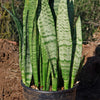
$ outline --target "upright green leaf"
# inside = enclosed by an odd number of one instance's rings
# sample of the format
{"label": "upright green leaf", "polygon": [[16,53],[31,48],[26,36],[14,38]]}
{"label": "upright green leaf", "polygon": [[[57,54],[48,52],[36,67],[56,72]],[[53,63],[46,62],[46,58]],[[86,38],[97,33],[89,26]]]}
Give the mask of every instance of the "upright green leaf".
{"label": "upright green leaf", "polygon": [[48,62],[48,57],[46,49],[44,43],[43,38],[42,40],[41,35],[39,35],[39,40],[40,44],[39,42],[40,46],[40,63],[41,61],[40,66],[40,86],[41,90],[46,90],[46,82],[47,76]]}
{"label": "upright green leaf", "polygon": [[39,83],[38,82],[38,66],[37,61],[38,63],[37,58],[37,37],[36,28],[35,26],[34,31],[32,38],[32,42],[33,42],[31,46],[32,46],[32,53],[31,51],[32,57],[31,59],[32,69],[34,79],[35,85],[36,86],[38,87]]}
{"label": "upright green leaf", "polygon": [[76,23],[76,49],[74,57],[73,69],[72,74],[72,85],[70,86],[73,86],[75,77],[77,72],[79,68],[80,63],[82,54],[82,35],[81,22],[80,17],[79,17]]}
{"label": "upright green leaf", "polygon": [[49,58],[53,66],[54,74],[55,77],[57,77],[57,44],[56,35],[54,22],[52,14],[47,0],[40,0],[42,1],[41,4],[41,10],[40,15],[38,21],[39,31],[41,35],[43,40],[46,47],[46,49],[48,53]]}
{"label": "upright green leaf", "polygon": [[26,46],[27,42],[26,44],[27,34],[26,36],[27,32],[27,23],[28,17],[27,19],[28,15],[28,0],[25,0],[24,8],[23,15],[23,31],[22,44],[22,64],[21,68],[22,72],[21,75],[22,73],[22,80],[25,85],[26,83],[25,79],[26,81],[25,76],[25,70],[26,64],[25,66],[26,62],[25,64],[26,60],[26,53],[27,49],[26,51]]}
{"label": "upright green leaf", "polygon": [[[24,74],[25,74],[25,85],[29,87],[30,86],[30,83],[32,78],[32,66],[30,61],[30,50],[29,50],[30,48],[29,48],[29,35],[28,34],[30,33],[28,32],[28,24],[26,24],[26,31],[25,31],[25,34],[24,33],[25,37],[23,38],[23,41],[24,43],[23,43],[23,48],[22,47],[23,51],[22,52],[23,52],[23,55],[22,55],[22,62],[24,62],[22,66],[23,66],[24,69]],[[28,12],[27,12],[27,16],[26,16],[26,23],[28,23]],[[23,79],[23,76],[22,79]],[[24,51],[25,50],[25,51]],[[24,66],[23,66],[24,65]]]}
{"label": "upright green leaf", "polygon": [[50,85],[50,80],[51,68],[51,64],[48,60],[48,65],[47,74],[46,87],[46,91],[49,91]]}
{"label": "upright green leaf", "polygon": [[34,81],[36,86],[38,86],[38,71],[37,56],[37,51],[38,53],[37,48],[38,44],[37,43],[37,39],[38,35],[37,31],[37,27],[36,23],[37,25],[36,21],[37,23],[36,18],[36,13],[38,4],[38,0],[29,0],[28,3],[29,3],[28,10],[29,11],[28,16],[28,24],[27,22],[28,26],[28,30],[29,34],[28,33],[29,37],[30,53],[31,62],[33,71],[33,75]]}
{"label": "upright green leaf", "polygon": [[47,50],[49,59],[53,68],[52,71],[55,78],[57,78],[57,44],[56,35],[54,22],[52,14],[47,0],[42,0],[41,5],[41,10],[40,15],[38,21],[39,31],[41,35],[45,45],[46,49]]}
{"label": "upright green leaf", "polygon": [[62,73],[62,76],[64,80],[64,89],[68,89],[69,77],[70,69],[71,61],[72,49],[72,45],[71,32],[69,20],[68,13],[67,5],[67,1],[65,0],[60,0],[59,6],[58,8],[57,23],[57,36],[58,40],[59,52],[59,61]]}
{"label": "upright green leaf", "polygon": [[41,39],[41,45],[42,53],[41,51],[42,55],[42,66],[43,78],[43,90],[47,89],[46,88],[46,83],[47,75],[47,71],[48,67],[47,69],[48,65],[48,57],[46,49],[44,43],[43,39]]}
{"label": "upright green leaf", "polygon": [[74,25],[74,0],[68,0],[67,5],[68,3],[68,11],[69,19],[71,30],[72,44],[72,53],[71,64],[70,73],[70,77],[69,81],[70,79],[69,85],[69,89],[71,87],[71,83],[70,85],[71,81],[72,69],[74,57],[76,44],[76,35],[75,37],[76,34],[74,32],[74,28],[75,30]]}
{"label": "upright green leaf", "polygon": [[68,12],[70,24],[72,34],[72,38],[74,34],[74,1],[72,0],[70,0],[68,4]]}
{"label": "upright green leaf", "polygon": [[58,83],[57,84],[58,80],[58,79],[54,77],[53,73],[51,71],[52,77],[52,91],[57,91],[57,87]]}
{"label": "upright green leaf", "polygon": [[29,87],[30,85],[31,80],[32,76],[32,66],[30,60],[30,54],[29,50],[30,52],[29,41],[29,33],[28,26],[29,28],[28,23],[29,19],[28,21],[29,15],[29,0],[25,0],[24,8],[23,15],[23,34],[22,43],[23,41],[22,48],[22,67],[23,71],[22,75],[22,79],[24,79],[25,76],[25,85]]}
{"label": "upright green leaf", "polygon": [[28,18],[28,24],[27,22],[28,25],[29,37],[30,51],[31,59],[32,57],[32,53],[31,55],[32,50],[31,46],[32,48],[31,44],[32,46],[32,39],[33,29],[36,25],[36,13],[38,2],[38,0],[29,0],[29,4],[28,11],[29,9]]}

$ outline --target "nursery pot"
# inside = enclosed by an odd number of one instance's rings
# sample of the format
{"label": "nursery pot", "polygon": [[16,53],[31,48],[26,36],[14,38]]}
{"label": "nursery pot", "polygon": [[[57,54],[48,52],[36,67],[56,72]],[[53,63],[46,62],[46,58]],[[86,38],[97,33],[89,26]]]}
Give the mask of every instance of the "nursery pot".
{"label": "nursery pot", "polygon": [[21,84],[23,88],[23,90],[24,100],[75,100],[76,94],[76,87],[78,86],[76,86],[72,88],[67,90],[55,91],[50,91],[52,92],[46,91],[41,91],[30,88],[25,86],[22,82],[21,80]]}

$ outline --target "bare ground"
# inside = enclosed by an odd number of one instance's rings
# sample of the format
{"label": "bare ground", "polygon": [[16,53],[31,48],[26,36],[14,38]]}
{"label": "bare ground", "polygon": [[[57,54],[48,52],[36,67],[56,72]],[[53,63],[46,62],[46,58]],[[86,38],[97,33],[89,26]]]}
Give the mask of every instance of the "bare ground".
{"label": "bare ground", "polygon": [[16,43],[11,41],[5,40],[0,40],[0,100],[24,100],[23,97],[22,92],[22,88],[20,84],[21,78],[21,77],[18,61],[18,47]]}

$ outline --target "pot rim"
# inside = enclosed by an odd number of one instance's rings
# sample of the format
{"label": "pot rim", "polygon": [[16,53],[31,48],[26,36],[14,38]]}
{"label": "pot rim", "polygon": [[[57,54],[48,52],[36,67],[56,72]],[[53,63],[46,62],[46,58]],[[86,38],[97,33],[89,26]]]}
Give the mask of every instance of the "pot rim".
{"label": "pot rim", "polygon": [[25,88],[31,91],[34,91],[40,93],[52,93],[50,94],[55,93],[55,94],[58,93],[63,93],[68,92],[66,93],[71,92],[79,85],[77,84],[74,86],[72,86],[74,87],[66,90],[53,91],[46,91],[33,89],[26,86],[24,84],[21,79],[21,85]]}

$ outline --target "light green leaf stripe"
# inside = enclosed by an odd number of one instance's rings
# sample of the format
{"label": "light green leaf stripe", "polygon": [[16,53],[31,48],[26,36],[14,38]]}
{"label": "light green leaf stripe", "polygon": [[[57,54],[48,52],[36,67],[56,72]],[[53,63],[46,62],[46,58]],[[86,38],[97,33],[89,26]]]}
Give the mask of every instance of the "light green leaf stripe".
{"label": "light green leaf stripe", "polygon": [[58,8],[60,1],[61,0],[54,0],[54,8],[56,16],[57,16],[58,12]]}
{"label": "light green leaf stripe", "polygon": [[78,19],[76,23],[76,49],[74,59],[73,65],[72,78],[71,86],[73,86],[75,77],[77,72],[78,71],[81,59],[82,51],[82,35],[81,22],[80,17],[78,17]]}
{"label": "light green leaf stripe", "polygon": [[47,0],[40,0],[42,1],[41,4],[41,10],[40,15],[38,21],[39,31],[41,35],[41,37],[42,37],[48,53],[49,58],[53,66],[53,70],[54,70],[55,77],[57,77],[57,49],[56,36],[55,27],[53,18],[49,5]]}
{"label": "light green leaf stripe", "polygon": [[62,75],[62,76],[64,80],[64,89],[68,89],[69,77],[70,70],[71,60],[72,50],[72,46],[71,31],[69,21],[67,6],[67,1],[65,0],[60,0],[60,1],[58,9],[57,22],[57,35],[59,50],[59,62],[61,67]]}

